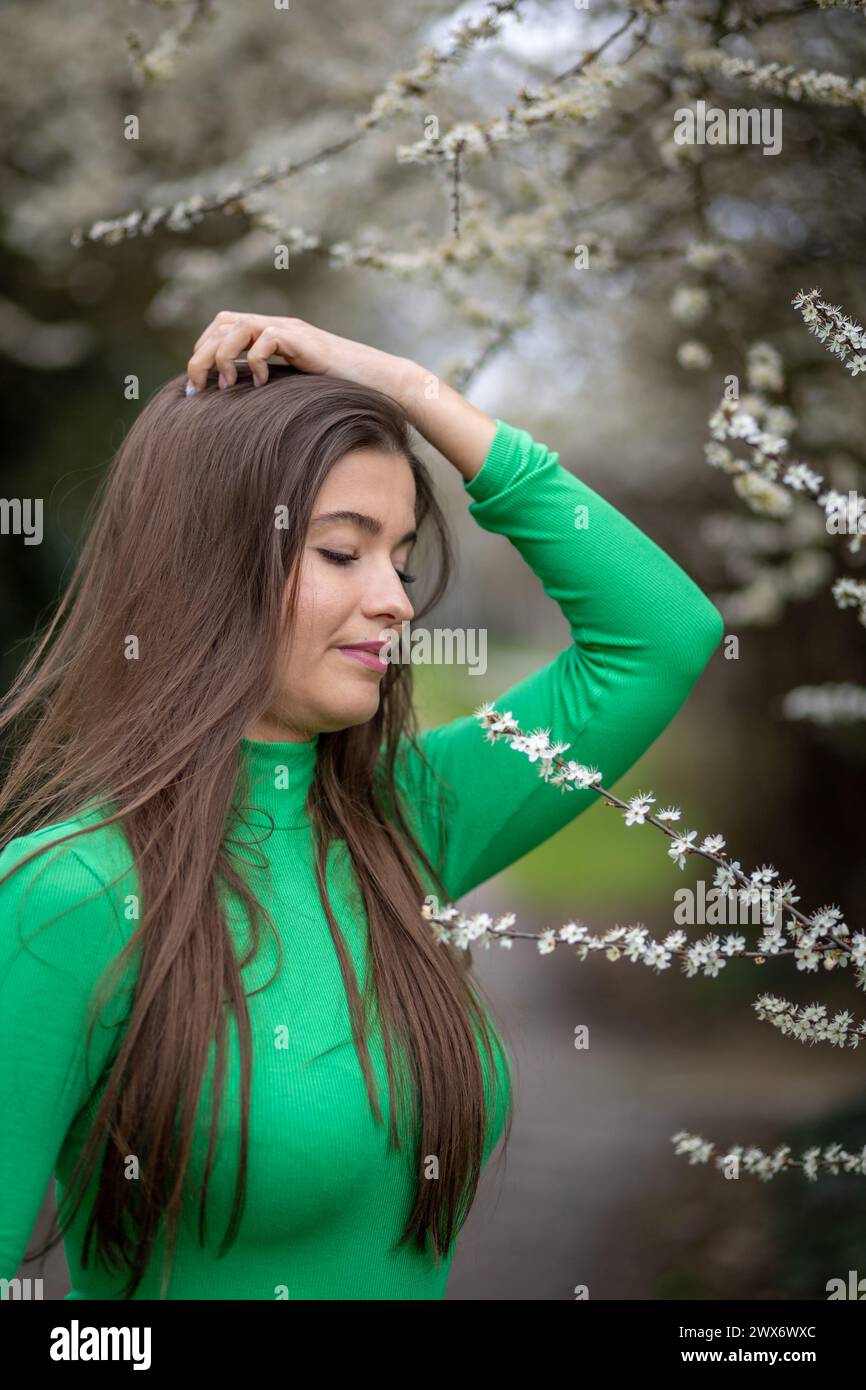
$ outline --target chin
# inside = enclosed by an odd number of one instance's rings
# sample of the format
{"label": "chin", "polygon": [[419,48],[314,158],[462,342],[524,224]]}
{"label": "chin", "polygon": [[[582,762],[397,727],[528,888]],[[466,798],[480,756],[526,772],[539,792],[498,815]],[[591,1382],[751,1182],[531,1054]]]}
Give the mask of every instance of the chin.
{"label": "chin", "polygon": [[339,709],[330,708],[320,714],[320,727],[333,732],[365,723],[375,715],[379,707],[379,692],[375,689],[365,698],[348,702]]}

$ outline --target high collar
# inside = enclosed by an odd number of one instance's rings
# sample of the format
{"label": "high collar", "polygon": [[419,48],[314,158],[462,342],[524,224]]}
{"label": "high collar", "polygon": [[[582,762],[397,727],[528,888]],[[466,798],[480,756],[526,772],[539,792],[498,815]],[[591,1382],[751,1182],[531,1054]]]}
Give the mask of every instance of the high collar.
{"label": "high collar", "polygon": [[267,828],[271,821],[256,812],[266,812],[277,828],[296,828],[306,824],[305,804],[316,766],[319,738],[317,733],[311,740],[304,742],[252,740],[242,737],[239,748],[239,789],[246,793],[238,801],[245,819],[257,828]]}

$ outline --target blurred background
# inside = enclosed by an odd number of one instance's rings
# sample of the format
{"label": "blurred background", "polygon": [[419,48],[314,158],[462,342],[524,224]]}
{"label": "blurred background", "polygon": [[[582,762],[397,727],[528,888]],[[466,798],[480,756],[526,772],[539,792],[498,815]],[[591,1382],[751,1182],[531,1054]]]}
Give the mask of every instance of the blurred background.
{"label": "blurred background", "polygon": [[[744,409],[836,490],[865,489],[864,383],[808,329],[791,298],[812,288],[856,322],[866,317],[863,251],[866,16],[864,4],[573,3],[569,0],[391,4],[324,0],[251,7],[155,0],[70,8],[54,0],[8,2],[0,15],[1,89],[0,339],[4,497],[44,498],[43,544],[0,535],[4,690],[68,581],[92,497],[124,433],[157,385],[183,368],[197,336],[220,308],[291,315],[421,362],[490,413],[527,430],[669,552],[721,608],[734,643],[722,644],[678,717],[614,790],[623,799],[649,787],[703,834],[720,832],[745,870],[768,863],[796,882],[801,911],[837,904],[852,931],[863,929],[864,625],[831,594],[837,578],[866,579],[865,554],[828,532],[816,500],[735,471],[730,455],[755,463],[742,440],[721,456],[709,422],[733,377]],[[802,976],[790,962],[730,962],[715,980],[558,951],[544,958],[526,941],[509,952],[474,950],[478,973],[511,1044],[519,1092],[507,1158],[491,1163],[453,1264],[448,1299],[568,1299],[584,1284],[592,1299],[824,1299],[827,1279],[866,1272],[863,1176],[725,1177],[674,1153],[671,1136],[681,1128],[727,1146],[866,1145],[863,1056],[825,1041],[808,1047],[758,1020],[751,1003],[763,991],[866,1016],[854,972]],[[581,919],[597,930],[641,920],[658,940],[674,927],[674,891],[697,883],[703,860],[676,869],[657,830],[630,828],[600,805],[463,902],[472,910],[515,911],[525,931]],[[570,640],[565,620],[511,546],[474,525],[455,471],[420,439],[451,515],[460,562],[450,593],[425,624],[488,628],[488,672],[479,678],[453,666],[415,668],[423,725],[463,715],[555,656]],[[782,149],[769,156],[759,143],[677,144],[675,112],[698,104],[782,112]],[[61,1249],[41,1269],[49,1298],[69,1289]],[[574,1029],[589,1026],[589,1050],[574,1050]]]}

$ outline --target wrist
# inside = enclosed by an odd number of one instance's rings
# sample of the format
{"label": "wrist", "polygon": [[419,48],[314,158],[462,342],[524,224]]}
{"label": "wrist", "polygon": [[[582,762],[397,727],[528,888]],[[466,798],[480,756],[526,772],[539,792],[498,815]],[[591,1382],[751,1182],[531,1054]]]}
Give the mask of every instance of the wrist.
{"label": "wrist", "polygon": [[411,425],[454,466],[468,483],[482,467],[496,433],[497,421],[469,402],[458,392],[428,368],[410,359],[403,359],[390,393],[399,403]]}
{"label": "wrist", "polygon": [[402,408],[412,424],[417,426],[419,415],[419,408],[425,399],[425,390],[435,375],[410,358],[393,358],[392,382],[389,392]]}

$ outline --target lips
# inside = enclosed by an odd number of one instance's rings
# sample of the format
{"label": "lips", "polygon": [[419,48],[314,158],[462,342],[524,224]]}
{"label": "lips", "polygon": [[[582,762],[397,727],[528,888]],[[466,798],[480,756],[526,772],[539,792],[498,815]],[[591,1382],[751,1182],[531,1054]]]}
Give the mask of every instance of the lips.
{"label": "lips", "polygon": [[379,652],[387,645],[385,640],[344,645],[339,648],[348,658],[360,663],[381,674],[387,671],[389,665],[379,657]]}

